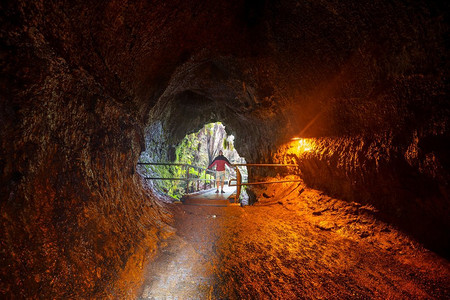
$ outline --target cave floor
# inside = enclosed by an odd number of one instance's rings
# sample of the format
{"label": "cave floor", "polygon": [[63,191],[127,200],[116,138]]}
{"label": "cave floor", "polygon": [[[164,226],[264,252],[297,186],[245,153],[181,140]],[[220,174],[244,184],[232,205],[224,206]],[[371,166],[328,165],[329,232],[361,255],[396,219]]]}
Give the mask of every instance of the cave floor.
{"label": "cave floor", "polygon": [[450,295],[450,262],[429,251],[394,228],[374,218],[375,208],[331,198],[316,190],[306,188],[300,185],[285,185],[281,188],[265,187],[261,191],[265,199],[259,205],[244,207],[228,207],[172,205],[177,233],[168,239],[165,246],[149,266],[145,282],[139,299],[292,299],[298,298],[331,299],[353,298],[360,299],[384,298],[397,299],[448,299]]}
{"label": "cave floor", "polygon": [[[233,187],[225,186],[223,188],[224,193],[217,193],[215,188],[203,191],[199,193],[189,195],[185,195],[183,200],[183,204],[188,205],[212,206],[227,206],[233,203],[235,199],[230,199],[232,195],[237,189]],[[240,204],[235,204],[238,205]]]}

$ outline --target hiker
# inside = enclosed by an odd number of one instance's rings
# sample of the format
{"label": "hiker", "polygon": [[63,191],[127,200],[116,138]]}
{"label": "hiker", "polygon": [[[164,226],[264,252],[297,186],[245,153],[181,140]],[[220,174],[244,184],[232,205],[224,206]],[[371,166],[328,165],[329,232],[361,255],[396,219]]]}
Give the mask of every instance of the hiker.
{"label": "hiker", "polygon": [[224,183],[225,177],[225,165],[227,165],[232,168],[232,165],[224,155],[222,150],[220,150],[218,155],[208,167],[208,169],[212,169],[215,164],[217,173],[216,178],[216,193],[219,193],[219,184],[221,188],[221,193],[225,193],[223,190]]}

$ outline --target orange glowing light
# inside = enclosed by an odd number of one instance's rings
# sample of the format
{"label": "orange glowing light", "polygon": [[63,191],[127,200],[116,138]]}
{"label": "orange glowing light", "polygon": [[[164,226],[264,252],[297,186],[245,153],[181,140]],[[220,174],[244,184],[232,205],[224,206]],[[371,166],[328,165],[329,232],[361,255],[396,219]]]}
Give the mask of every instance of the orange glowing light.
{"label": "orange glowing light", "polygon": [[312,150],[314,145],[312,139],[306,139],[295,137],[290,140],[296,141],[295,143],[297,147],[297,152],[299,153],[308,152]]}

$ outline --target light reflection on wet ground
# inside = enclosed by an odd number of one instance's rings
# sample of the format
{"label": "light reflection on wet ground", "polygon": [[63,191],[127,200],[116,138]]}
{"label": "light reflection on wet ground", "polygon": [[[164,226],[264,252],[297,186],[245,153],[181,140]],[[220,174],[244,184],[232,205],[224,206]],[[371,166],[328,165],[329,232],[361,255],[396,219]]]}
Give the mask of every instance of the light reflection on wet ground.
{"label": "light reflection on wet ground", "polygon": [[146,282],[140,299],[237,299],[272,298],[285,299],[308,298],[340,299],[345,298],[391,298],[395,299],[414,298],[439,299],[448,296],[450,292],[450,264],[445,260],[426,250],[394,228],[373,218],[371,208],[325,196],[319,191],[307,189],[299,195],[300,186],[285,185],[277,190],[273,187],[264,187],[267,201],[256,206],[242,208],[237,206],[219,207],[214,206],[180,205],[173,207],[177,234],[167,241],[167,245],[149,266]]}

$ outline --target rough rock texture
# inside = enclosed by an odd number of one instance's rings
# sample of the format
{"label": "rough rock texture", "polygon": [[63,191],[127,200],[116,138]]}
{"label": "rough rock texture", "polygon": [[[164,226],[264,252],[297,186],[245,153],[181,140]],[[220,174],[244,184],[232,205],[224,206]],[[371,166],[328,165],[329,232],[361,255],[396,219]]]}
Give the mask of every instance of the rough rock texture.
{"label": "rough rock texture", "polygon": [[[362,136],[354,137],[305,139],[300,142],[294,141],[281,148],[279,155],[281,161],[298,163],[301,176],[308,184],[349,201],[375,205],[381,212],[379,216],[413,234],[428,246],[447,255],[445,251],[450,247],[449,242],[450,238],[448,230],[450,226],[448,216],[450,212],[448,201],[448,168],[442,165],[445,161],[444,152],[440,152],[438,147],[434,152],[428,153],[417,147],[418,138],[413,139],[411,145],[396,143],[392,135],[374,135],[373,140]],[[303,145],[298,145],[303,142],[307,144],[307,148]]]}
{"label": "rough rock texture", "polygon": [[[413,235],[423,239],[422,229],[407,225],[409,216],[416,216],[433,238],[428,245],[438,250],[449,249],[442,241],[448,240],[448,171],[449,153],[444,146],[449,143],[448,50],[444,38],[448,33],[448,4],[437,1],[249,1],[120,1],[55,1],[51,2],[17,0],[0,4],[0,61],[0,126],[1,292],[28,298],[38,293],[43,297],[94,297],[113,293],[122,286],[127,263],[135,264],[146,251],[155,247],[163,216],[159,207],[144,191],[134,169],[144,145],[144,131],[147,126],[160,122],[168,147],[175,145],[188,133],[196,132],[207,122],[222,121],[236,138],[236,148],[249,162],[298,161],[306,182],[342,198],[351,199],[362,196]],[[317,148],[306,155],[285,155],[285,145],[293,135],[314,138]]]}
{"label": "rough rock texture", "polygon": [[[2,19],[2,78],[0,170],[1,218],[1,270],[0,293],[20,298],[94,298],[112,294],[122,298],[138,286],[141,279],[138,269],[156,247],[159,239],[167,230],[164,222],[167,217],[162,208],[147,191],[141,188],[140,177],[134,172],[136,161],[143,147],[143,137],[131,106],[111,90],[107,90],[88,70],[65,59],[56,47],[51,45],[51,31],[37,20],[45,13],[38,8],[23,8],[25,11],[15,11],[18,15],[8,15],[7,23]],[[77,33],[69,31],[64,35],[60,37],[71,39],[67,35]],[[48,15],[46,20],[50,20],[55,16]],[[60,22],[71,20],[63,17]]]}

